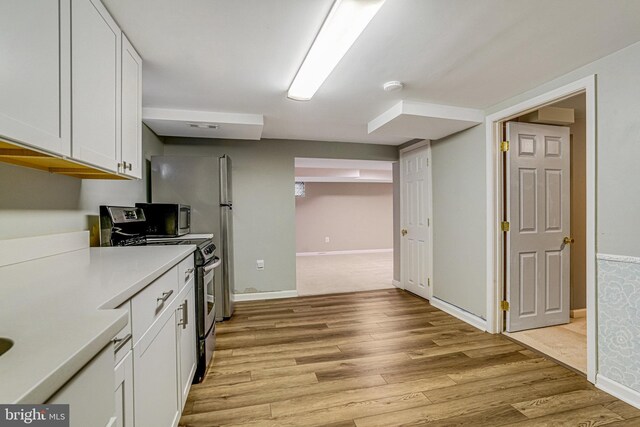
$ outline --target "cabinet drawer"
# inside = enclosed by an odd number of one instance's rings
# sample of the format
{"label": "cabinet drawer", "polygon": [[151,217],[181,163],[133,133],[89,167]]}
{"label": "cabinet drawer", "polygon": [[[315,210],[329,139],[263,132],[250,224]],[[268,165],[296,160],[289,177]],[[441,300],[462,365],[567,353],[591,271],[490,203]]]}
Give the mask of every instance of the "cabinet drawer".
{"label": "cabinet drawer", "polygon": [[158,317],[159,318],[163,312],[172,307],[172,303],[177,298],[179,284],[178,275],[179,266],[175,266],[170,270],[136,295],[131,299],[132,329],[133,342],[134,346]]}
{"label": "cabinet drawer", "polygon": [[180,285],[179,286],[181,292],[184,288],[195,275],[194,259],[194,255],[192,254],[179,263],[178,267],[179,273],[178,277]]}
{"label": "cabinet drawer", "polygon": [[114,345],[115,358],[114,363],[118,364],[132,347],[132,329],[131,308],[131,304],[129,300],[127,302],[116,308],[122,310],[126,310],[128,314],[128,322],[126,326],[114,337],[112,341]]}

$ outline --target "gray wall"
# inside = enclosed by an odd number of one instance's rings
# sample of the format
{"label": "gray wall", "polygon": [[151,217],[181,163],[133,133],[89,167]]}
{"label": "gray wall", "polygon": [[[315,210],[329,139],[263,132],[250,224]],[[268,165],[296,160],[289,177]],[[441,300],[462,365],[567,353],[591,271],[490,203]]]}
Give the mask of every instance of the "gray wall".
{"label": "gray wall", "polygon": [[[313,252],[388,249],[393,247],[393,186],[389,183],[363,183],[343,182],[339,183],[307,182],[305,186],[306,197],[295,197],[296,237],[296,252]],[[329,237],[329,242],[325,242],[325,237]]]}
{"label": "gray wall", "polygon": [[637,73],[640,68],[640,42],[587,65],[559,78],[490,108],[486,113],[489,114],[582,78],[593,74],[597,74],[597,251],[601,253],[636,256],[640,258],[640,222],[638,214],[640,210],[640,168],[637,163],[640,156],[640,121],[637,116],[640,109],[640,80]]}
{"label": "gray wall", "polygon": [[[0,239],[32,236],[83,230],[87,230],[97,217],[99,204],[115,204],[130,205],[136,202],[146,200],[146,180],[117,181],[113,180],[82,180],[23,167],[0,163]],[[162,153],[163,145],[160,139],[147,127],[143,126],[143,154],[145,158]],[[143,169],[143,178],[147,170]]]}
{"label": "gray wall", "polygon": [[486,310],[486,250],[485,237],[486,211],[484,147],[484,125],[479,125],[468,130],[437,141],[432,141],[433,235],[433,288],[434,296],[474,314],[484,318]]}
{"label": "gray wall", "polygon": [[[640,79],[637,74],[640,67],[640,43],[635,44],[522,94],[493,106],[484,111],[487,115],[593,74],[597,74],[597,114],[596,249],[598,253],[640,257],[640,168],[637,163],[640,158]],[[484,168],[485,146],[484,124],[434,143],[433,165],[434,197],[434,255],[435,259],[434,276],[436,295],[469,311],[484,315],[484,311],[474,299],[483,293],[485,284],[481,276],[468,282],[467,266],[450,271],[446,282],[442,284],[443,267],[460,265],[445,256],[463,259],[459,252],[474,254],[474,258],[484,261],[486,254],[484,226],[479,225],[480,232],[466,233],[457,250],[447,243],[443,232],[452,232],[461,227],[468,232],[474,228],[460,223],[461,214],[443,208],[444,192],[448,185],[451,198],[467,198],[463,205],[466,220],[474,223],[476,215],[482,216],[486,210],[484,176],[480,177],[480,170]],[[638,321],[637,310],[614,311],[602,303],[598,308],[597,319],[615,319],[604,327],[600,323],[598,341],[599,371],[610,374],[620,365],[633,371],[612,379],[640,392],[640,386],[632,379],[640,377],[640,365],[629,365],[629,360],[640,360],[640,354],[633,343],[634,335],[627,330]],[[619,286],[620,281],[613,275],[602,274],[603,262],[599,262],[600,271],[597,283],[598,298],[602,301],[601,291]],[[625,289],[637,296],[640,289],[640,280],[637,275],[625,278]],[[453,178],[448,168],[456,169],[463,176],[450,184],[446,181]],[[459,194],[461,179],[467,182],[467,190]],[[484,270],[473,266],[476,274],[484,274]],[[479,191],[479,196],[474,196],[473,190]],[[464,141],[468,146],[461,149]]]}
{"label": "gray wall", "polygon": [[[209,156],[227,154],[231,156],[233,163],[234,209],[234,252],[236,292],[244,293],[294,290],[296,285],[295,244],[295,232],[294,161],[295,157],[331,158],[393,161],[397,159],[397,148],[391,146],[312,141],[267,140],[255,141],[191,139],[186,138],[166,138],[165,155],[204,155]],[[265,260],[265,269],[260,271],[255,268],[257,259]]]}

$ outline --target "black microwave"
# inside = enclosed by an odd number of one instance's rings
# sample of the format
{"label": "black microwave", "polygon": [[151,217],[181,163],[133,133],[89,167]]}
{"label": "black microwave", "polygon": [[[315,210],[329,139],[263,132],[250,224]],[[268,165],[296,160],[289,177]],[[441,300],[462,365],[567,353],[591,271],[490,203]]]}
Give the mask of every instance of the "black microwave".
{"label": "black microwave", "polygon": [[144,212],[146,219],[146,236],[151,237],[178,237],[190,233],[191,219],[191,207],[187,205],[167,203],[136,203],[136,207],[141,208]]}

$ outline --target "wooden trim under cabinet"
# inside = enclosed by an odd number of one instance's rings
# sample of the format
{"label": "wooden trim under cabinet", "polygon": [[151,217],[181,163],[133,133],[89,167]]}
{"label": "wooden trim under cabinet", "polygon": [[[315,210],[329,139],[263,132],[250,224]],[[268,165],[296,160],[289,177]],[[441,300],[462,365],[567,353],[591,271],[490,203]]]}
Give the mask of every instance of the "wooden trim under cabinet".
{"label": "wooden trim under cabinet", "polygon": [[6,141],[0,140],[0,162],[8,163],[73,177],[81,179],[99,179],[122,180],[130,179],[129,177],[121,175],[78,163],[68,158],[53,155]]}

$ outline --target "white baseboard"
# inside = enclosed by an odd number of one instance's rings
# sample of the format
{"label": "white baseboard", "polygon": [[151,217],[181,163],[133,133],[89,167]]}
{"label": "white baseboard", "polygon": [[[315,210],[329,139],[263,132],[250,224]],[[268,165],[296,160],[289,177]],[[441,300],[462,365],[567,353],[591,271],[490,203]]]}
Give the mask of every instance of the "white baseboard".
{"label": "white baseboard", "polygon": [[570,310],[570,317],[573,318],[582,318],[586,317],[587,313],[587,309],[585,308],[581,309],[578,309]]}
{"label": "white baseboard", "polygon": [[396,280],[392,280],[392,285],[396,287],[396,288],[403,289],[402,286],[401,282],[400,282]]}
{"label": "white baseboard", "polygon": [[89,231],[79,231],[66,233],[37,236],[4,240],[0,240],[0,266],[4,266],[56,255],[68,252],[89,248]]}
{"label": "white baseboard", "polygon": [[596,380],[596,387],[631,405],[640,409],[640,392],[634,390],[616,382],[597,373]]}
{"label": "white baseboard", "polygon": [[479,317],[473,314],[451,304],[439,299],[433,296],[430,300],[431,305],[473,326],[483,331],[486,331],[486,320]]}
{"label": "white baseboard", "polygon": [[306,252],[296,253],[296,256],[314,256],[335,255],[344,255],[357,254],[380,253],[386,253],[393,252],[393,249],[370,249],[368,250],[354,250],[336,251],[314,252]]}
{"label": "white baseboard", "polygon": [[262,292],[256,293],[234,294],[233,299],[235,302],[246,301],[267,300],[270,299],[276,299],[297,297],[298,295],[297,290],[291,290],[287,291]]}

